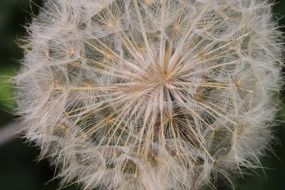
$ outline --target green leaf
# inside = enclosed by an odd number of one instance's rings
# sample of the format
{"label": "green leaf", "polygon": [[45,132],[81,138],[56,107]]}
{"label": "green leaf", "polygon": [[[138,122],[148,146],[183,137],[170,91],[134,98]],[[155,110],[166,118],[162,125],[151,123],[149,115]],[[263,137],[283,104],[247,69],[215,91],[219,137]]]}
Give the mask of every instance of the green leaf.
{"label": "green leaf", "polygon": [[15,101],[13,97],[13,86],[11,82],[12,77],[16,75],[16,70],[18,70],[14,67],[8,67],[6,68],[1,68],[0,73],[0,105],[1,109],[5,109],[4,110],[9,112],[14,110],[16,105]]}

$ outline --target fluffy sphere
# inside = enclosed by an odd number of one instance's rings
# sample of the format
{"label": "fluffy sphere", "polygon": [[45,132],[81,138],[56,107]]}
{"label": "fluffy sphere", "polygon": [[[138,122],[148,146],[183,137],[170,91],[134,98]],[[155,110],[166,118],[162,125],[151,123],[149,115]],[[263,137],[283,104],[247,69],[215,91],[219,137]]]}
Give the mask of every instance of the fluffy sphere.
{"label": "fluffy sphere", "polygon": [[259,157],[263,155],[272,137],[272,127],[276,110],[272,97],[280,89],[280,74],[281,50],[280,35],[275,24],[272,20],[271,5],[264,0],[47,0],[39,15],[28,28],[30,32],[29,42],[26,48],[22,69],[16,78],[16,95],[19,113],[24,117],[28,127],[26,135],[28,139],[39,145],[42,151],[41,157],[48,157],[59,170],[58,174],[66,182],[78,182],[86,189],[153,190],[196,190],[214,184],[216,175],[230,181],[233,174],[241,172],[243,168],[253,168],[259,164]]}

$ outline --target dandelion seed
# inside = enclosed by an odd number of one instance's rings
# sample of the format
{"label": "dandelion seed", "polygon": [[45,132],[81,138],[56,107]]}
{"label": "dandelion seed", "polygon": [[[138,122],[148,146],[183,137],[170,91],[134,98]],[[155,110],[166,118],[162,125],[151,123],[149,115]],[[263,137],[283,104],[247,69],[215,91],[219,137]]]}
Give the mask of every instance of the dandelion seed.
{"label": "dandelion seed", "polygon": [[213,184],[216,175],[222,176],[231,183],[231,176],[237,172],[242,172],[241,168],[254,168],[267,148],[272,137],[272,127],[276,110],[272,97],[280,90],[281,35],[272,19],[271,6],[267,1],[256,0],[82,0],[48,0],[39,15],[30,26],[30,48],[26,50],[21,72],[16,78],[18,108],[19,112],[25,119],[28,126],[26,137],[39,145],[42,151],[41,157],[49,157],[60,170],[59,174],[65,182],[75,181],[82,184],[84,189],[99,188],[103,189],[142,190],[196,190]]}

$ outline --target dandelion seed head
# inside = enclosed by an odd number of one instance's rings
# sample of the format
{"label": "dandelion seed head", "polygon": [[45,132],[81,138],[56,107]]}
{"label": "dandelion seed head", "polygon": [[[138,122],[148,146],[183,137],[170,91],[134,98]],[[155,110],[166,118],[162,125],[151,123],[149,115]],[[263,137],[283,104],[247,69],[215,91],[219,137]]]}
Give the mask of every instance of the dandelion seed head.
{"label": "dandelion seed head", "polygon": [[257,0],[98,0],[47,0],[38,16],[29,27],[30,37],[21,71],[16,78],[18,109],[28,125],[27,138],[40,146],[42,158],[47,157],[59,168],[59,174],[65,183],[75,181],[82,184],[85,189],[99,188],[129,190],[165,190],[176,189],[195,190],[207,186],[213,186],[216,175],[222,176],[231,183],[232,174],[242,172],[242,168],[253,168],[259,165],[259,159],[266,151],[272,138],[272,127],[276,110],[272,97],[279,91],[281,84],[280,70],[281,64],[281,35],[272,19],[271,6],[267,1]]}

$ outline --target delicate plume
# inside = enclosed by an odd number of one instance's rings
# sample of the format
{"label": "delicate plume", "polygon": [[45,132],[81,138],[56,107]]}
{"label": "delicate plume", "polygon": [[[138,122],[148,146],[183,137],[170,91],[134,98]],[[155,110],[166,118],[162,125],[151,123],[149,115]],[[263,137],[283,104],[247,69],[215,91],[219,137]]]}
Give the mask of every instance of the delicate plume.
{"label": "delicate plume", "polygon": [[272,19],[271,6],[266,0],[48,0],[38,16],[29,27],[30,35],[21,72],[16,78],[18,108],[20,113],[25,119],[28,127],[27,138],[41,146],[42,157],[49,157],[59,170],[58,174],[66,182],[77,182],[83,185],[83,189],[146,190],[196,190],[208,186],[213,187],[216,176],[222,177],[230,182],[233,174],[241,172],[243,168],[253,168],[259,165],[259,157],[263,154],[272,138],[272,126],[276,110],[272,99],[280,87],[281,35]]}

